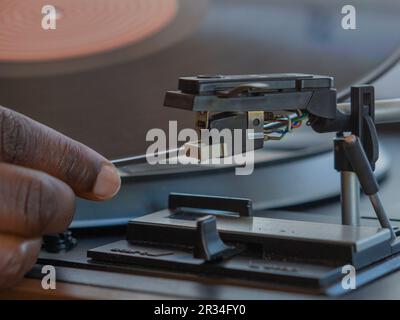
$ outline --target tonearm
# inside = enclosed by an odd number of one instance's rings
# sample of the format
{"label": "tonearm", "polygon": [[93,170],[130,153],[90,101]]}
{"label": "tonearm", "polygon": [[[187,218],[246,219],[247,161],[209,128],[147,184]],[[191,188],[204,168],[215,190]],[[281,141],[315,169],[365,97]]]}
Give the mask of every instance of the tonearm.
{"label": "tonearm", "polygon": [[[122,265],[129,269],[137,266],[190,274],[236,279],[261,283],[310,289],[332,295],[344,294],[348,288],[343,285],[343,268],[351,266],[357,273],[357,287],[400,268],[400,243],[397,237],[400,230],[393,228],[378,195],[379,187],[373,172],[379,155],[378,137],[375,126],[375,105],[374,88],[368,85],[352,86],[350,104],[338,104],[332,77],[300,74],[275,74],[270,75],[222,76],[201,76],[180,78],[178,91],[167,92],[165,102],[166,107],[173,107],[197,112],[196,128],[200,130],[214,129],[227,131],[240,129],[236,140],[252,140],[253,149],[261,149],[266,141],[282,139],[288,132],[294,131],[303,124],[307,124],[317,133],[336,132],[334,143],[335,168],[342,173],[342,225],[329,223],[321,216],[315,221],[303,221],[291,212],[291,219],[277,218],[282,212],[267,211],[253,212],[251,199],[199,194],[171,193],[164,209],[131,219],[128,223],[126,239],[88,250],[88,255],[92,264],[101,267],[118,268]],[[359,182],[365,193],[369,196],[381,226],[361,225],[358,206],[360,190]],[[132,163],[132,159],[123,159],[117,165]],[[199,141],[199,145],[207,146],[206,141]]]}
{"label": "tonearm", "polygon": [[[164,106],[193,111],[197,113],[196,126],[198,130],[207,129],[243,129],[243,139],[253,139],[255,149],[262,148],[265,141],[282,139],[288,132],[295,130],[305,123],[318,133],[336,132],[334,143],[335,169],[341,173],[342,185],[342,224],[358,226],[360,223],[359,204],[359,181],[365,194],[369,196],[381,226],[389,229],[393,240],[397,237],[378,195],[379,187],[373,172],[379,156],[379,144],[375,124],[375,104],[374,87],[369,85],[352,86],[350,107],[337,104],[337,96],[332,77],[303,74],[271,74],[267,75],[245,75],[241,76],[204,75],[193,77],[184,77],[179,79],[179,91],[170,91],[166,93]],[[249,136],[247,129],[251,129],[252,134]]]}

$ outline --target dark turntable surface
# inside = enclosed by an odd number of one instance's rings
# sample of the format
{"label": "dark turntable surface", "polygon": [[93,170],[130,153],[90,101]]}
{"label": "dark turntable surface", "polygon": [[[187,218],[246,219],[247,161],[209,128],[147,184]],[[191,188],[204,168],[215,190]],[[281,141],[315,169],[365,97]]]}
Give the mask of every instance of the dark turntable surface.
{"label": "dark turntable surface", "polygon": [[[106,288],[123,290],[127,294],[146,294],[150,297],[168,299],[188,299],[299,299],[322,298],[322,296],[311,295],[305,292],[285,291],[279,291],[273,287],[266,287],[261,284],[253,283],[245,283],[236,281],[199,276],[192,276],[183,273],[178,276],[172,272],[151,270],[151,268],[137,268],[133,270],[127,267],[114,268],[113,272],[105,266],[101,267],[92,265],[86,258],[87,250],[126,238],[126,229],[122,228],[105,228],[94,230],[82,230],[73,232],[78,239],[78,246],[69,252],[57,254],[43,252],[40,257],[40,264],[52,264],[57,266],[57,274],[60,280],[65,282]],[[391,173],[381,185],[381,194],[394,225],[398,226],[400,219],[398,202],[399,178],[396,172],[400,172],[400,151],[397,146],[400,129],[397,125],[379,130],[382,141],[392,151],[393,163]],[[328,202],[300,207],[286,209],[286,211],[273,212],[259,211],[253,213],[258,216],[283,219],[296,219],[302,221],[316,221],[334,223],[340,223],[340,204],[337,198]],[[399,293],[400,272],[395,272],[374,282],[349,293],[342,297],[345,299],[398,299]],[[378,226],[376,220],[366,198],[362,198],[361,206],[363,218],[361,223],[366,226]],[[30,277],[41,279],[40,266],[31,272]]]}

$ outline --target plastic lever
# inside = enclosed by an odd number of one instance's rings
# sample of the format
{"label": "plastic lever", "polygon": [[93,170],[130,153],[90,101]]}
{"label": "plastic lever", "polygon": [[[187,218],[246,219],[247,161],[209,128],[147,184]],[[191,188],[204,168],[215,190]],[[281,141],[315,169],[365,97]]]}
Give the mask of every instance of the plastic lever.
{"label": "plastic lever", "polygon": [[234,247],[228,246],[223,242],[219,236],[216,223],[216,218],[210,215],[204,217],[197,220],[196,239],[194,250],[193,254],[195,258],[199,258],[208,261],[214,261],[223,258],[225,254],[235,249]]}
{"label": "plastic lever", "polygon": [[362,146],[359,138],[353,135],[349,135],[351,136],[346,137],[344,143],[344,149],[346,156],[352,167],[354,171],[357,175],[363,190],[365,194],[370,195],[376,194],[379,190],[379,186],[369,161],[363,147]]}
{"label": "plastic lever", "polygon": [[344,139],[344,149],[346,156],[359,180],[364,193],[368,195],[380,223],[382,227],[390,230],[392,240],[396,240],[396,234],[388,216],[383,206],[378,194],[379,190],[379,186],[370,163],[359,138],[353,134]]}

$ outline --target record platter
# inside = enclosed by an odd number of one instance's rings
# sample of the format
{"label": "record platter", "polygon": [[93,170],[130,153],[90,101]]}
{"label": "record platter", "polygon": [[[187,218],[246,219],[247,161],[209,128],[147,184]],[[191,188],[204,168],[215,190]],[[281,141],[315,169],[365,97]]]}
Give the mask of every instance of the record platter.
{"label": "record platter", "polygon": [[[370,7],[360,10],[359,23],[373,23],[367,34],[362,27],[357,33],[344,32],[333,16],[329,16],[330,10],[340,10],[340,4],[320,5],[316,2],[276,1],[184,0],[152,1],[53,1],[59,12],[58,23],[62,33],[43,33],[30,26],[39,13],[44,1],[14,1],[2,1],[0,14],[11,18],[12,23],[1,28],[0,77],[0,96],[3,105],[11,107],[88,145],[111,159],[139,157],[147,150],[146,133],[152,127],[166,129],[169,120],[177,120],[181,127],[193,126],[193,116],[180,110],[167,110],[161,107],[164,91],[174,87],[177,78],[186,74],[237,74],[287,72],[309,72],[334,75],[339,94],[339,102],[347,98],[350,84],[363,78],[363,83],[372,82],[398,59],[397,49],[400,39],[388,39],[389,29],[398,23],[395,6],[390,13],[377,11]],[[84,227],[125,223],[130,216],[144,214],[150,208],[161,209],[170,191],[198,192],[213,195],[229,195],[252,198],[256,209],[294,205],[339,196],[337,173],[328,169],[331,161],[331,137],[315,137],[305,130],[302,134],[270,146],[257,156],[257,174],[238,180],[229,168],[168,167],[162,168],[141,164],[121,169],[124,182],[122,190],[117,198],[101,206],[80,200],[73,227]],[[302,193],[291,184],[276,188],[287,178],[275,173],[282,172],[308,185],[319,185],[311,191]],[[302,174],[315,166],[324,170],[324,181]],[[378,171],[380,177],[386,172],[388,160],[383,151]],[[265,178],[274,182],[263,186],[269,190],[261,192],[257,187]],[[378,49],[370,56],[368,48],[372,40]],[[286,15],[285,28],[276,16]],[[107,19],[107,30],[99,27]]]}

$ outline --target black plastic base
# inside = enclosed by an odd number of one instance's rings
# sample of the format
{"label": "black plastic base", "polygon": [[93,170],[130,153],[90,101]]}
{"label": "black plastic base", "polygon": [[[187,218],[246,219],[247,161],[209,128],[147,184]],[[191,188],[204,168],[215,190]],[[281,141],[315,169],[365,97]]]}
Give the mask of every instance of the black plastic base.
{"label": "black plastic base", "polygon": [[[300,291],[331,296],[338,296],[346,294],[349,290],[342,286],[342,280],[348,273],[342,273],[342,266],[331,266],[277,259],[270,259],[250,257],[245,255],[238,255],[226,261],[221,261],[213,263],[207,263],[203,260],[194,258],[190,250],[166,248],[162,249],[150,246],[130,244],[126,241],[122,240],[103,246],[88,251],[88,257],[92,258],[92,266],[107,266],[108,271],[117,270],[122,266],[129,266],[133,269],[140,266],[155,270],[172,271],[178,274],[187,273],[215,278],[228,278],[257,283],[269,288],[285,289],[290,288]],[[356,271],[356,289],[396,270],[400,269],[400,254],[396,254]]]}
{"label": "black plastic base", "polygon": [[[132,268],[145,267],[153,270],[183,273],[218,278],[228,278],[255,282],[270,287],[290,287],[305,291],[336,296],[347,292],[346,286],[340,285],[349,272],[342,267],[350,265],[354,269],[356,285],[362,285],[400,268],[399,244],[391,241],[389,230],[376,227],[355,227],[333,224],[250,216],[251,203],[242,199],[207,198],[205,209],[198,210],[198,200],[205,197],[173,194],[170,198],[169,208],[130,221],[127,230],[127,240],[122,240],[88,250],[87,255],[92,266],[112,268]],[[226,201],[234,201],[246,208],[240,215],[224,210]],[[201,247],[201,252],[210,254],[197,254]]]}

